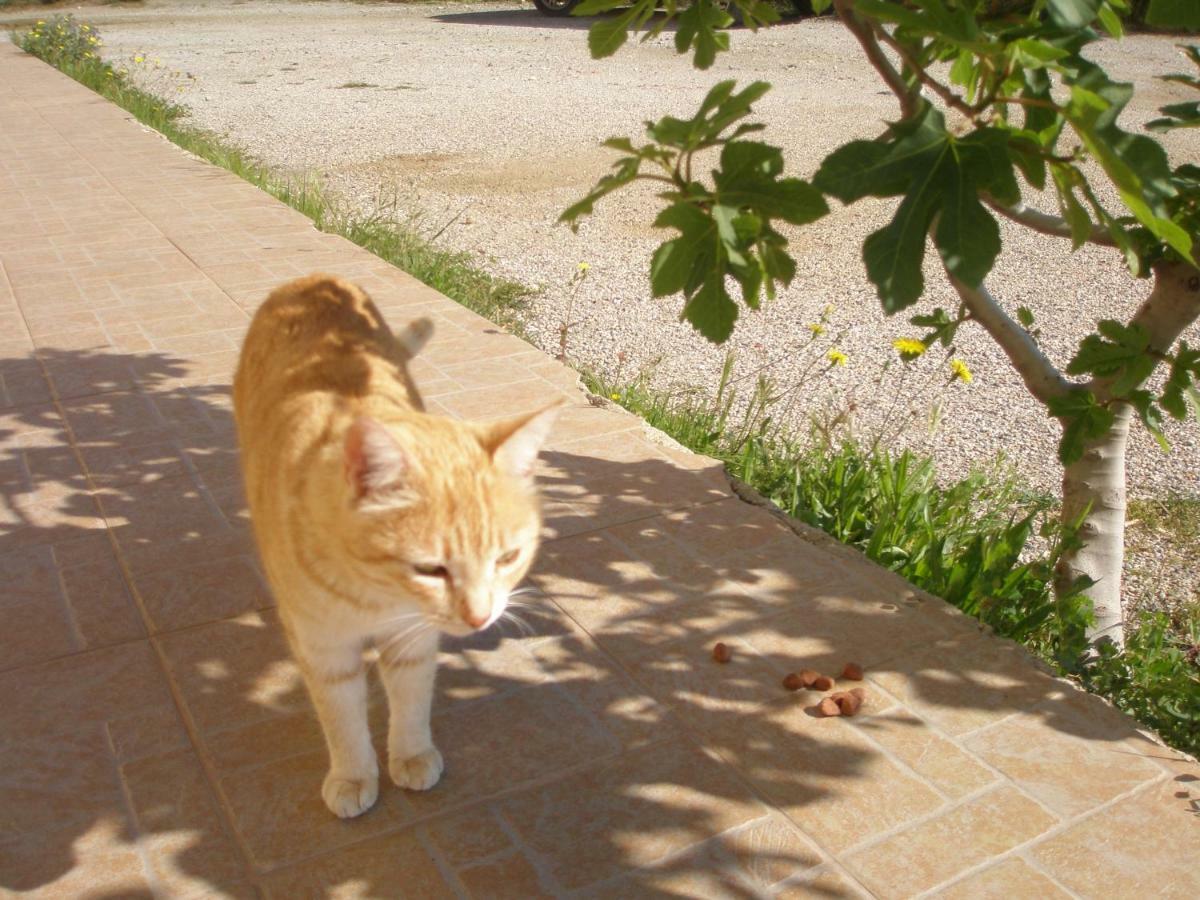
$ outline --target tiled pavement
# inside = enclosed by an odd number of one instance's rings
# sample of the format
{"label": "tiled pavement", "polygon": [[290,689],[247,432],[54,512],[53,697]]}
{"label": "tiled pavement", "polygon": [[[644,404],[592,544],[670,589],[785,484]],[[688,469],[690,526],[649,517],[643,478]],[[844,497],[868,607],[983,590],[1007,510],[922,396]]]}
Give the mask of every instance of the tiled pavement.
{"label": "tiled pavement", "polygon": [[[190,158],[65,77],[0,42],[0,891],[64,897],[723,896],[1194,897],[1200,894],[1200,767],[1140,736],[1129,719],[1048,675],[1015,646],[978,632],[969,620],[849,555],[794,535],[767,513],[736,500],[709,462],[655,445],[629,415],[587,406],[566,369],[233,177]],[[317,796],[325,751],[255,563],[237,478],[228,381],[249,312],[277,282],[319,268],[357,279],[397,322],[418,312],[435,318],[439,332],[414,373],[437,409],[464,417],[516,411],[561,393],[572,401],[544,461],[549,536],[536,572],[536,637],[494,633],[444,653],[434,729],[449,766],[442,784],[426,795],[383,788],[377,808],[354,822],[331,818]],[[802,666],[833,671],[852,658],[868,666],[869,705],[855,720],[814,718],[811,695],[784,693],[780,676]],[[708,651],[718,637],[735,648],[730,666],[713,664]]]}

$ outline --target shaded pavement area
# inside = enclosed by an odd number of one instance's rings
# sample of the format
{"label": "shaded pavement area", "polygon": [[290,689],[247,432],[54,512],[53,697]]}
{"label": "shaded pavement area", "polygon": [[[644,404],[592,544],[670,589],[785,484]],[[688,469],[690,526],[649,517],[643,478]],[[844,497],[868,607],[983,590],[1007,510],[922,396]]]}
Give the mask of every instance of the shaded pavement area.
{"label": "shaded pavement area", "polygon": [[[589,405],[570,370],[234,177],[185,154],[105,101],[12,46],[0,43],[0,891],[51,897],[686,896],[1195,897],[1200,891],[1200,766],[1140,735],[1131,719],[1050,674],[1018,646],[981,632],[973,621],[848,552],[792,531],[771,513],[735,498],[716,464],[656,442],[633,416]],[[326,760],[321,737],[256,563],[237,471],[229,386],[238,346],[253,308],[279,282],[320,269],[361,283],[395,324],[427,314],[438,330],[413,372],[432,409],[463,418],[517,413],[561,394],[570,403],[543,458],[547,540],[533,575],[532,636],[500,629],[444,647],[433,728],[448,770],[434,791],[411,794],[383,784],[376,808],[352,822],[331,817],[318,796]],[[815,693],[783,691],[781,676],[804,667],[836,674],[848,659],[866,666],[868,703],[853,720],[814,716]],[[709,655],[717,639],[733,647],[733,662],[721,667]],[[382,736],[384,700],[375,685],[372,722]]]}

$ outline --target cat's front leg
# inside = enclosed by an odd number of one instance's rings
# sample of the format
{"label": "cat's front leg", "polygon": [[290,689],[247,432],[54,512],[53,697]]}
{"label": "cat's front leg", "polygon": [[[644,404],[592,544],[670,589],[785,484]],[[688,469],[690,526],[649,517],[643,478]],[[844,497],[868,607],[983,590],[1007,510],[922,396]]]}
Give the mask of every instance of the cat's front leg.
{"label": "cat's front leg", "polygon": [[360,645],[335,647],[297,642],[296,653],[323,730],[330,756],[330,768],[322,787],[322,798],[329,809],[338,817],[347,818],[358,816],[374,805],[378,792],[378,762],[370,737],[367,710],[366,666]]}
{"label": "cat's front leg", "polygon": [[432,631],[413,644],[406,641],[403,648],[382,647],[379,659],[379,671],[385,686],[389,705],[389,734],[388,739],[389,771],[393,781],[399,787],[414,790],[428,790],[437,783],[443,771],[443,759],[432,741],[430,718],[437,659],[438,635]]}

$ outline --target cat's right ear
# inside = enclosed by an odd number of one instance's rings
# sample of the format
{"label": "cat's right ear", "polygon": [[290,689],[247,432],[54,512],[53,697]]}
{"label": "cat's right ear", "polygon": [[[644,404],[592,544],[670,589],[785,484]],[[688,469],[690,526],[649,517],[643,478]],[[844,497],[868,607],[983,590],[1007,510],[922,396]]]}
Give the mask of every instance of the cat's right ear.
{"label": "cat's right ear", "polygon": [[364,511],[374,511],[405,506],[412,502],[413,496],[407,489],[411,466],[406,454],[395,438],[383,425],[368,417],[360,417],[351,424],[344,441],[344,472],[355,506]]}

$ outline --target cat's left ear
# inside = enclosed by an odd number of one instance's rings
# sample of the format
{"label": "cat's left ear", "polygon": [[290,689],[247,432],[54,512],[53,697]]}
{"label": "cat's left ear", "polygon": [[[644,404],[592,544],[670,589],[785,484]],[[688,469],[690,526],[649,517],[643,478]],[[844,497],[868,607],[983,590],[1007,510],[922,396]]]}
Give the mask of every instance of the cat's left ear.
{"label": "cat's left ear", "polygon": [[383,425],[368,417],[361,416],[350,425],[345,436],[343,450],[344,474],[351,492],[352,499],[358,509],[365,512],[395,508],[409,504],[413,499],[407,488],[411,475],[411,463],[395,437]]}
{"label": "cat's left ear", "polygon": [[481,442],[499,468],[520,479],[532,480],[537,457],[561,410],[564,401],[559,400],[541,410],[482,427]]}

